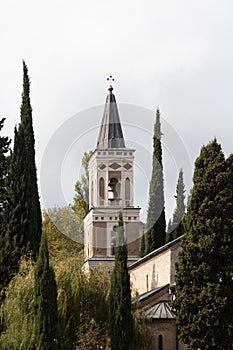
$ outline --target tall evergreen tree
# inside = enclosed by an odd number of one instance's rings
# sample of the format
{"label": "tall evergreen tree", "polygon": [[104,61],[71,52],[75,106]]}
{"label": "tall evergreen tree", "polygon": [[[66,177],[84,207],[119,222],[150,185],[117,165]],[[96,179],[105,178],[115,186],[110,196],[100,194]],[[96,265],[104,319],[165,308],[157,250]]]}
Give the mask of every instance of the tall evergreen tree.
{"label": "tall evergreen tree", "polygon": [[[8,171],[9,155],[8,156],[10,142],[9,138],[5,136],[0,136],[0,219],[2,214],[5,207],[6,201],[7,190],[6,189],[6,179]],[[1,118],[3,119],[0,119],[0,132],[2,129],[4,124],[5,118]]]}
{"label": "tall evergreen tree", "polygon": [[26,183],[26,199],[28,203],[28,211],[27,226],[25,232],[26,236],[25,245],[29,244],[29,249],[31,249],[35,257],[38,252],[41,238],[42,226],[42,218],[39,197],[37,181],[37,176],[35,158],[35,143],[33,127],[32,116],[32,110],[30,100],[30,82],[28,74],[28,70],[24,61],[23,63],[23,89],[21,111],[21,120],[18,131],[19,135],[21,134],[24,139],[25,149],[21,156],[25,156],[26,162],[26,166],[24,172]]}
{"label": "tall evergreen tree", "polygon": [[185,231],[182,241],[182,250],[179,257],[176,274],[175,300],[173,306],[176,311],[179,338],[192,349],[227,350],[233,350],[233,305],[232,301],[233,285],[233,171],[233,155],[226,162],[220,145],[214,140],[202,149],[200,155],[196,160],[193,180],[194,184],[185,219]]}
{"label": "tall evergreen tree", "polygon": [[23,61],[23,87],[21,111],[21,120],[18,129],[15,129],[14,145],[9,172],[9,184],[8,207],[6,211],[6,229],[10,238],[15,244],[14,250],[18,253],[13,255],[16,257],[31,250],[35,259],[39,249],[42,227],[42,220],[37,183],[37,178],[35,160],[35,143],[32,122],[32,110],[30,102],[30,83],[26,64]]}
{"label": "tall evergreen tree", "polygon": [[[8,284],[9,280],[9,262],[7,258],[9,249],[10,242],[9,238],[6,234],[5,229],[5,223],[3,219],[7,202],[7,179],[9,168],[8,170],[9,162],[9,154],[8,156],[10,142],[9,138],[5,136],[0,136],[0,291]],[[4,124],[5,118],[0,119],[0,132],[2,129]]]}
{"label": "tall evergreen tree", "polygon": [[145,234],[143,231],[142,234],[140,241],[140,257],[143,257],[145,254]]}
{"label": "tall evergreen tree", "polygon": [[172,223],[171,219],[169,219],[167,228],[166,237],[166,243],[167,243],[173,240],[172,229]]}
{"label": "tall evergreen tree", "polygon": [[166,237],[166,243],[167,243],[176,238],[180,237],[183,233],[184,232],[183,225],[182,221],[185,213],[185,202],[184,204],[185,196],[185,189],[183,177],[183,170],[181,169],[179,173],[178,182],[177,180],[176,194],[175,199],[176,197],[176,207],[173,214],[173,218],[172,222],[171,227],[169,227],[168,235]]}
{"label": "tall evergreen tree", "polygon": [[35,307],[34,338],[35,346],[36,350],[51,350],[57,348],[57,289],[54,271],[49,265],[49,257],[46,234],[43,232],[41,237],[41,241],[38,259],[37,260],[35,270],[35,299],[34,303]]}
{"label": "tall evergreen tree", "polygon": [[145,253],[147,254],[165,244],[166,232],[165,210],[164,193],[163,167],[162,160],[162,153],[161,138],[162,134],[161,130],[160,113],[159,109],[157,109],[156,116],[156,120],[154,129],[153,146],[152,178],[151,176],[149,195],[149,203],[147,216],[146,235],[146,244]]}
{"label": "tall evergreen tree", "polygon": [[122,215],[120,212],[118,223],[118,228],[115,253],[115,265],[112,272],[111,279],[111,285],[109,301],[109,327],[111,346],[111,350],[128,350],[132,349],[133,327],[133,321],[131,311],[131,303],[130,280],[127,267],[127,246],[125,241]]}
{"label": "tall evergreen tree", "polygon": [[25,164],[25,159],[21,153],[24,148],[24,139],[18,135],[16,128],[15,129],[13,154],[11,153],[8,177],[6,182],[7,192],[7,201],[5,209],[2,216],[2,224],[4,228],[2,233],[3,243],[2,268],[7,267],[5,271],[1,276],[1,288],[5,287],[13,276],[18,270],[20,257],[27,252],[22,243],[26,228],[27,208],[27,203],[25,197],[25,178],[23,175]]}

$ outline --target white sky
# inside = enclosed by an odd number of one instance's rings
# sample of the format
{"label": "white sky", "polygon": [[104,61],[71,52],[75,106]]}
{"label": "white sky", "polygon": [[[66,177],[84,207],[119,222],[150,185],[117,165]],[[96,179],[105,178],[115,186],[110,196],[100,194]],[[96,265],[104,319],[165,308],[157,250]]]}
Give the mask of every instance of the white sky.
{"label": "white sky", "polygon": [[[159,106],[163,117],[181,137],[193,164],[203,144],[208,143],[215,135],[222,145],[227,156],[232,150],[233,102],[233,4],[232,0],[147,0],[143,1],[119,0],[114,2],[110,0],[91,1],[63,0],[38,1],[32,0],[10,0],[0,3],[0,40],[1,54],[0,77],[0,115],[7,118],[4,131],[12,137],[14,124],[19,122],[22,86],[22,58],[27,63],[31,80],[31,94],[36,142],[38,173],[40,178],[41,162],[46,146],[53,136],[57,128],[68,121],[72,116],[90,108],[104,103],[107,90],[106,78],[110,73],[115,77],[114,90],[119,103],[138,105],[154,111]],[[98,129],[83,143],[78,141],[76,172],[64,179],[67,169],[62,169],[65,196],[67,202],[71,202],[75,180],[78,176],[81,156],[84,151],[95,147]],[[171,196],[175,191],[177,172],[166,174],[166,199],[168,216],[174,205],[174,200]],[[127,123],[127,116],[121,115],[122,124]],[[80,126],[85,126],[85,121],[79,115]],[[132,138],[125,129],[126,140]],[[97,118],[100,122],[102,115],[101,111]],[[67,168],[70,166],[66,156]],[[154,120],[150,120],[152,129]],[[137,202],[142,199],[138,195]]]}

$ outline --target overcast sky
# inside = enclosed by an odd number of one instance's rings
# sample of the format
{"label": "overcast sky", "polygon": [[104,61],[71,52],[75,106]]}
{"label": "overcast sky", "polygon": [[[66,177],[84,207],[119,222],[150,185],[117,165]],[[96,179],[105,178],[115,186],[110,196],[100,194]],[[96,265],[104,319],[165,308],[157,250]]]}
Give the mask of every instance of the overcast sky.
{"label": "overcast sky", "polygon": [[[81,112],[104,103],[108,85],[106,79],[110,73],[115,77],[114,92],[119,103],[135,105],[154,111],[158,105],[163,118],[175,131],[180,137],[193,165],[202,145],[207,143],[216,136],[227,156],[232,152],[233,100],[233,0],[147,0],[143,1],[119,0],[79,1],[75,0],[25,1],[8,0],[0,3],[0,40],[1,54],[0,77],[0,115],[7,118],[4,131],[11,136],[15,124],[19,122],[22,86],[22,58],[27,62],[31,83],[31,91],[38,171],[39,179],[42,159],[46,148],[57,129],[76,114],[82,130],[86,125]],[[73,183],[78,176],[82,151],[95,148],[98,131],[94,128],[90,138],[84,143],[77,141],[76,169],[67,181],[63,179],[66,202],[72,202]],[[166,175],[166,196],[175,191],[177,173]],[[175,203],[166,198],[168,212]],[[125,128],[124,133],[126,138],[131,139],[130,131]],[[122,124],[127,123],[127,115],[121,115]],[[96,121],[101,121],[102,113],[100,107]],[[68,156],[63,166],[69,167]],[[71,166],[67,173],[72,173],[75,168]],[[148,123],[153,127],[153,115]]]}

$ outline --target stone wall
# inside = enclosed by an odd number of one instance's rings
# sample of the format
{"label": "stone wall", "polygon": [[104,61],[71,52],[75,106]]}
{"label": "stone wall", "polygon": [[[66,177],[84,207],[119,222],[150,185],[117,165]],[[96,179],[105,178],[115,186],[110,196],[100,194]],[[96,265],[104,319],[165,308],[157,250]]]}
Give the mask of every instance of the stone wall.
{"label": "stone wall", "polygon": [[170,243],[141,259],[136,263],[130,266],[129,270],[131,283],[133,292],[137,291],[140,295],[155,288],[174,283],[175,279],[175,265],[178,259],[178,253],[180,249],[180,240],[175,240],[174,243]]}

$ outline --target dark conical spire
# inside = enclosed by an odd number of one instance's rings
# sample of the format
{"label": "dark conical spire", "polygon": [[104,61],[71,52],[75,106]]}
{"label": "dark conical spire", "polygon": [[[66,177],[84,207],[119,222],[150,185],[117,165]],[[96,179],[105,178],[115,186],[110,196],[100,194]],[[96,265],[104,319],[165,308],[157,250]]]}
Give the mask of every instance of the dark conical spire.
{"label": "dark conical spire", "polygon": [[112,94],[113,88],[111,84],[108,90],[109,90],[109,94],[107,95],[104,112],[101,125],[97,142],[97,148],[125,148],[125,143],[122,130],[118,111],[115,97],[113,93]]}

